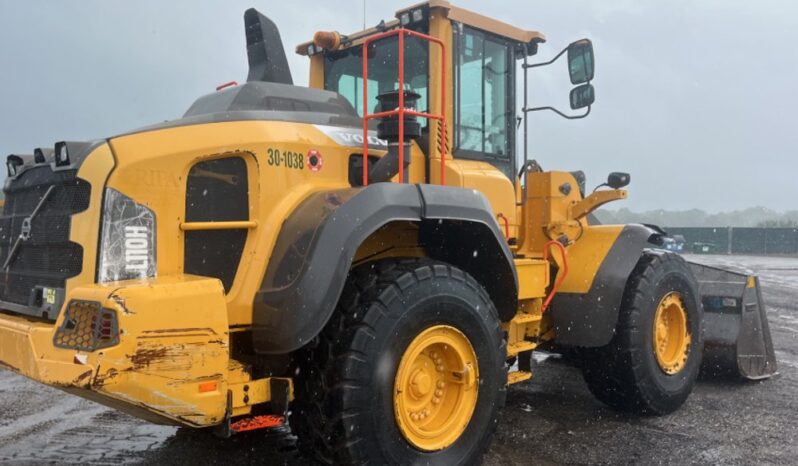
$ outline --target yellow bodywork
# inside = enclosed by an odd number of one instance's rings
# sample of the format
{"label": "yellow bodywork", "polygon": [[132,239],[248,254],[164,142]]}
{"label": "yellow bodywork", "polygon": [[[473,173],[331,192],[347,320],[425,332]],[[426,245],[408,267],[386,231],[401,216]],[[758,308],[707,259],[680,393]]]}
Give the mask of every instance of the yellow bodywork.
{"label": "yellow bodywork", "polygon": [[[92,184],[90,208],[72,218],[71,240],[84,246],[82,274],[68,280],[66,304],[73,300],[95,301],[116,312],[121,332],[119,345],[90,353],[53,347],[53,334],[63,323],[64,311],[53,325],[30,318],[0,314],[0,361],[2,365],[43,383],[69,389],[81,389],[75,393],[127,410],[153,421],[203,426],[220,424],[228,411],[227,391],[232,391],[232,415],[248,414],[251,406],[271,399],[266,380],[252,381],[245,366],[230,357],[230,333],[246,329],[252,322],[252,299],[261,281],[282,220],[311,192],[349,186],[346,179],[349,148],[342,147],[312,125],[277,122],[240,122],[199,125],[138,133],[114,139],[96,148],[82,165],[78,176]],[[226,294],[219,279],[184,275],[183,231],[220,228],[218,224],[184,222],[186,181],[189,169],[199,161],[228,156],[239,156],[247,162],[251,221],[230,226],[248,229],[249,233],[233,287]],[[103,186],[115,189],[158,213],[157,243],[158,247],[157,278],[96,285],[96,269]],[[265,154],[268,147],[305,153],[312,147],[325,155],[324,169],[316,172],[270,166],[255,154]],[[209,382],[218,382],[213,390],[200,392],[199,385]],[[241,390],[248,384],[247,403]]]}
{"label": "yellow bodywork", "polygon": [[[147,130],[113,138],[95,148],[81,166],[78,176],[92,185],[89,209],[72,217],[70,240],[83,246],[83,272],[67,281],[65,307],[74,301],[92,301],[115,313],[120,331],[118,344],[91,352],[54,347],[54,333],[65,324],[63,311],[55,323],[0,312],[0,365],[41,382],[122,409],[153,421],[202,427],[220,424],[230,417],[248,415],[252,406],[272,400],[270,379],[253,379],[249,362],[236,360],[230,344],[236,332],[247,332],[253,324],[253,298],[260,287],[283,221],[312,193],[349,187],[349,158],[362,149],[339,144],[317,125],[278,121],[232,121]],[[501,228],[511,242],[519,284],[519,312],[503,326],[508,336],[508,358],[527,353],[554,335],[543,305],[564,258],[554,254],[550,260],[543,260],[544,244],[557,238],[568,244],[570,271],[559,291],[586,293],[603,260],[621,232],[621,226],[588,226],[586,215],[605,202],[625,197],[623,190],[582,198],[572,174],[559,172],[528,173],[529,196],[521,198],[519,180],[512,180],[489,163],[455,158],[446,151],[446,185],[474,189],[485,195]],[[157,276],[146,280],[97,284],[98,246],[104,190],[110,187],[157,213]],[[187,173],[197,162],[237,156],[247,164],[249,220],[232,222],[188,222],[185,218]],[[247,230],[246,240],[234,282],[227,293],[219,279],[189,275],[184,272],[185,232],[220,229]],[[382,228],[360,245],[353,264],[385,257],[425,256],[415,224],[397,221]],[[448,50],[452,50],[452,20],[474,23],[476,27],[528,40],[544,38],[534,31],[524,31],[454,7],[443,1],[432,1],[428,33],[443,40]],[[440,429],[471,415],[477,387],[459,394],[467,405],[425,423],[402,408],[405,437],[420,449],[432,450],[446,446],[450,439],[445,432],[425,441],[423,429]],[[453,99],[452,60],[441,63],[436,46],[430,46],[429,83],[437,83],[445,66],[447,108],[440,108],[439,86],[430,85],[430,113],[444,113],[448,122],[447,147],[452,148]],[[408,182],[440,184],[440,152],[437,144],[431,144],[428,156],[413,142]],[[323,169],[314,172],[270,165],[265,156],[270,149],[301,154],[314,150],[323,154]],[[310,87],[323,88],[323,56],[310,57]],[[451,363],[474,360],[472,348],[450,335],[454,345]],[[508,383],[529,379],[531,372],[511,372]],[[397,386],[412,385],[414,378],[400,370]],[[429,140],[441,137],[439,123],[432,121]],[[420,364],[416,354],[406,364],[410,369]],[[564,182],[574,187],[566,194],[560,189]],[[351,37],[361,41],[369,32]]]}

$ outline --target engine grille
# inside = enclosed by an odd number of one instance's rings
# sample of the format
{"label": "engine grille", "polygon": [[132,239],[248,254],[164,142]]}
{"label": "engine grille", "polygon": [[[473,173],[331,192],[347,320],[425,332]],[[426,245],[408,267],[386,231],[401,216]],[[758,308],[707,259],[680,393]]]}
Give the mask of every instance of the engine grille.
{"label": "engine grille", "polygon": [[[91,188],[89,183],[77,177],[77,170],[52,170],[51,166],[42,164],[25,170],[15,178],[7,180],[4,189],[5,203],[0,221],[0,268],[8,260],[8,266],[0,269],[0,301],[29,306],[34,304],[34,290],[38,287],[64,288],[67,278],[78,275],[82,270],[83,250],[79,244],[69,241],[71,216],[87,209],[89,205]],[[54,188],[31,221],[29,239],[19,241],[16,251],[12,251],[23,229],[23,221],[31,215],[50,187]],[[14,255],[9,259],[10,251]]]}

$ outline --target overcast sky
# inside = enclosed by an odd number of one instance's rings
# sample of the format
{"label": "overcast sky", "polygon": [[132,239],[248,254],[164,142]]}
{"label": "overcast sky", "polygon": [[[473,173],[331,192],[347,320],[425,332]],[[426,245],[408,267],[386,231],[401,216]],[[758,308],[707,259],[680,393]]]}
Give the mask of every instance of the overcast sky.
{"label": "overcast sky", "polygon": [[[531,115],[530,153],[547,169],[585,170],[590,185],[599,184],[610,170],[631,172],[630,200],[622,204],[634,210],[702,208],[713,212],[761,205],[778,210],[798,209],[798,192],[796,152],[798,95],[798,3],[783,0],[753,1],[733,0],[687,1],[620,0],[496,1],[459,0],[456,4],[528,29],[543,31],[549,39],[536,58],[547,60],[574,39],[590,37],[596,50],[596,103],[589,118],[570,122],[548,112]],[[247,66],[242,16],[251,5],[273,19],[281,30],[296,84],[307,85],[307,59],[293,54],[294,45],[311,38],[314,31],[335,29],[345,33],[363,28],[363,0],[305,1],[174,0],[84,1],[0,0],[0,153],[30,153],[35,146],[50,146],[55,141],[99,138],[181,115],[196,97],[229,80],[246,80]],[[567,74],[564,62],[536,71],[530,85],[534,104],[567,106]],[[365,19],[368,26],[393,17],[395,10],[416,1],[368,1]]]}

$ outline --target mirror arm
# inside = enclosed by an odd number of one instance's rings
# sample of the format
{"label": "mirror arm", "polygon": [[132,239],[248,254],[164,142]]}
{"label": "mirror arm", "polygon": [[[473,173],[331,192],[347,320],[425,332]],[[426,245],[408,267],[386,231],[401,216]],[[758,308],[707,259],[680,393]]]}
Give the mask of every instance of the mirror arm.
{"label": "mirror arm", "polygon": [[528,108],[524,108],[523,111],[524,113],[545,110],[549,110],[554,112],[562,117],[570,120],[581,119],[586,117],[590,114],[592,105],[588,106],[585,113],[580,115],[568,115],[564,113],[553,107],[548,106],[542,107]]}
{"label": "mirror arm", "polygon": [[522,67],[526,69],[550,65],[551,64],[558,60],[563,54],[567,52],[568,48],[567,46],[566,48],[559,52],[555,57],[548,61],[547,62],[531,64],[524,63]]}
{"label": "mirror arm", "polygon": [[528,196],[528,185],[526,175],[526,169],[528,162],[528,115],[526,111],[528,104],[528,97],[529,93],[528,84],[528,68],[530,67],[528,63],[528,46],[525,42],[523,45],[523,62],[522,66],[523,72],[523,105],[522,109],[523,117],[523,164],[524,170],[522,171],[523,175],[521,181],[523,184],[523,194],[520,202],[516,202],[516,206],[523,206],[526,204]]}
{"label": "mirror arm", "polygon": [[575,220],[579,220],[586,216],[605,204],[618,200],[625,199],[627,198],[627,190],[616,190],[596,191],[570,207],[569,214],[569,219]]}

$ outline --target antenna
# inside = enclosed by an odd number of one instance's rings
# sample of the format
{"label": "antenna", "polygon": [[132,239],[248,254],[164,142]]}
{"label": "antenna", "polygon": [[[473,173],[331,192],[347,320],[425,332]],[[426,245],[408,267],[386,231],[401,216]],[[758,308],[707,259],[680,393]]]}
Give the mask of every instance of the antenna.
{"label": "antenna", "polygon": [[366,28],[366,0],[363,0],[363,30],[367,29]]}

